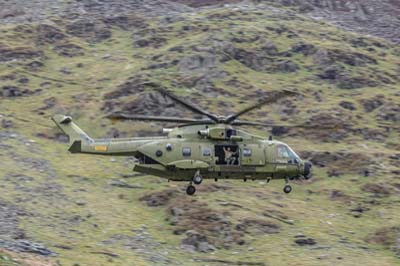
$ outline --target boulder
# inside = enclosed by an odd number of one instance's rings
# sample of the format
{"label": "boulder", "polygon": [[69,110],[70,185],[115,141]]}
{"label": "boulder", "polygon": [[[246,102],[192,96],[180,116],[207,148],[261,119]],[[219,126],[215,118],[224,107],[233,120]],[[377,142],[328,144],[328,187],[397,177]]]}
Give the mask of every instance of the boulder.
{"label": "boulder", "polygon": [[41,24],[37,26],[37,43],[41,45],[46,44],[52,44],[57,43],[66,38],[66,35],[58,28],[54,26],[46,24]]}
{"label": "boulder", "polygon": [[210,252],[215,250],[215,247],[209,243],[207,237],[193,230],[190,230],[186,232],[186,238],[184,238],[181,242],[181,244],[184,249],[188,249],[188,248],[192,250],[201,252],[205,253]]}
{"label": "boulder", "polygon": [[18,87],[14,86],[3,86],[1,91],[0,92],[0,96],[4,97],[8,97],[10,98],[24,96],[33,93],[26,89],[22,89]]}

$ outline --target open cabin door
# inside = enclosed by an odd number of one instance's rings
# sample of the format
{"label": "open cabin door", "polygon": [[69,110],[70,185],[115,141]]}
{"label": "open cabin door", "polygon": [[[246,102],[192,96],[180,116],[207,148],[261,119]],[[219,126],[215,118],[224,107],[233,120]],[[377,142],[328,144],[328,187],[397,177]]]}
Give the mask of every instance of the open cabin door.
{"label": "open cabin door", "polygon": [[223,165],[238,166],[240,162],[239,157],[239,146],[235,144],[219,144],[215,145],[215,159],[216,165]]}

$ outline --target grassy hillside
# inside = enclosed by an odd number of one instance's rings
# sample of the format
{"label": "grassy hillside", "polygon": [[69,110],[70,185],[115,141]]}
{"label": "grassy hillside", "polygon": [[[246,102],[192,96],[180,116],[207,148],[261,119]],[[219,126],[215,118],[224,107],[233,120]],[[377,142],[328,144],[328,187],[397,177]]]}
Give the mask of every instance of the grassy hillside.
{"label": "grassy hillside", "polygon": [[[330,265],[395,265],[399,263],[400,249],[399,123],[400,119],[399,47],[384,40],[345,32],[323,22],[314,21],[283,9],[238,5],[183,12],[175,16],[148,16],[144,13],[133,12],[111,17],[52,14],[45,22],[1,24],[0,29],[0,209],[0,246],[10,250],[40,253],[55,265]],[[293,193],[284,195],[281,182],[204,182],[192,198],[183,192],[186,185],[132,172],[134,158],[115,158],[68,154],[64,138],[49,119],[55,113],[70,114],[91,137],[158,135],[163,124],[134,122],[114,123],[103,117],[108,113],[119,110],[140,114],[179,116],[194,115],[153,91],[149,83],[164,87],[210,111],[225,114],[236,111],[264,97],[270,91],[290,88],[305,95],[285,100],[256,111],[244,118],[256,121],[308,125],[302,129],[272,128],[276,138],[286,142],[314,165],[314,179],[295,183]],[[270,128],[246,128],[250,131],[268,137]],[[0,265],[15,265],[4,260],[0,252]]]}

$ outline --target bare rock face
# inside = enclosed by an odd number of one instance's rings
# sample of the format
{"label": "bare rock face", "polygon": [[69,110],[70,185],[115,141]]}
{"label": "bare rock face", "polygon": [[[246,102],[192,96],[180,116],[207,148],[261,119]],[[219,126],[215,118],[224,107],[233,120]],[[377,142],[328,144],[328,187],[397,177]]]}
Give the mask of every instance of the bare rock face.
{"label": "bare rock face", "polygon": [[106,94],[104,97],[107,100],[112,99],[116,99],[122,97],[134,95],[140,93],[144,91],[148,85],[149,81],[144,77],[138,76],[134,76],[130,78],[125,82],[117,86],[116,90]]}
{"label": "bare rock face", "polygon": [[285,59],[275,58],[267,55],[268,53],[272,53],[268,49],[265,56],[264,53],[265,49],[260,51],[254,50],[248,50],[241,48],[230,47],[229,49],[226,49],[226,51],[231,58],[236,60],[253,70],[262,72],[273,73],[286,73],[295,72],[300,68],[297,64],[289,59]]}
{"label": "bare rock face", "polygon": [[111,31],[100,22],[96,21],[97,22],[93,21],[82,19],[75,21],[68,25],[67,25],[66,29],[67,33],[75,36],[90,40],[91,41],[98,42],[102,41],[111,37]]}
{"label": "bare rock face", "polygon": [[[101,18],[105,24],[126,29],[140,28],[144,26],[140,18],[131,13],[144,14],[151,17],[163,15],[173,18],[184,12],[190,12],[197,8],[207,8],[207,6],[221,6],[227,4],[233,5],[242,2],[241,0],[148,0],[144,5],[142,0],[112,1],[94,1],[90,0],[65,2],[59,0],[55,1],[42,0],[30,3],[30,8],[26,10],[24,0],[15,0],[13,6],[4,8],[0,12],[0,22],[7,23],[18,23],[26,21],[44,21],[48,16],[50,9],[52,15],[60,15],[69,19],[88,19]],[[370,0],[273,0],[266,1],[254,0],[250,2],[272,5],[292,9],[317,19],[328,20],[346,29],[352,30],[363,34],[367,33],[388,39],[400,43],[400,22],[397,18],[400,13],[400,5],[398,1],[392,0],[384,0],[380,1]],[[95,40],[103,39],[110,34],[105,31],[96,33]]]}
{"label": "bare rock face", "polygon": [[318,65],[328,65],[334,62],[339,62],[351,66],[364,66],[368,64],[377,64],[377,60],[365,54],[360,53],[356,52],[350,52],[338,49],[327,50],[323,49],[319,49],[316,53],[314,57],[314,62]]}
{"label": "bare rock face", "polygon": [[2,224],[0,228],[0,238],[4,238],[9,237],[15,239],[17,239],[24,235],[22,231],[18,228],[18,213],[23,213],[14,206],[9,204],[8,203],[1,200],[0,203],[0,220]]}
{"label": "bare rock face", "polygon": [[28,63],[23,67],[26,69],[30,71],[34,71],[33,72],[40,70],[44,67],[44,63],[41,61],[35,60]]}
{"label": "bare rock face", "polygon": [[275,234],[280,232],[280,226],[274,223],[268,221],[257,219],[244,219],[240,224],[236,225],[236,229],[240,231],[243,231],[247,233],[256,234],[254,235],[261,234]]}
{"label": "bare rock face", "polygon": [[294,240],[295,243],[300,246],[312,246],[317,244],[315,240],[312,238],[308,238],[304,236],[300,237],[296,237],[298,238]]}
{"label": "bare rock face", "polygon": [[379,113],[377,116],[378,121],[387,122],[399,122],[400,120],[400,104],[395,104],[394,102],[386,104],[382,107],[381,108]]}
{"label": "bare rock face", "polygon": [[345,118],[343,113],[336,113],[332,112],[330,113],[320,113],[313,116],[308,120],[302,130],[304,137],[312,139],[317,139],[324,142],[335,142],[339,141],[347,136],[351,134],[352,128],[351,118],[349,117]]}
{"label": "bare rock face", "polygon": [[12,48],[7,46],[0,43],[0,62],[5,62],[15,60],[24,60],[38,58],[43,57],[43,52],[32,48],[30,47],[14,47]]}
{"label": "bare rock face", "polygon": [[162,47],[166,42],[166,39],[162,37],[153,36],[151,37],[145,38],[134,41],[134,46],[138,48],[146,48],[144,47],[158,48]]}
{"label": "bare rock face", "polygon": [[400,227],[396,226],[392,226],[394,227],[383,227],[379,229],[373,233],[370,234],[366,240],[369,243],[377,244],[395,252],[399,258],[400,254]]}
{"label": "bare rock face", "polygon": [[266,54],[271,56],[275,56],[278,55],[278,49],[276,45],[271,41],[266,41],[261,47],[262,52]]}
{"label": "bare rock face", "polygon": [[1,91],[0,89],[0,96],[5,97],[11,98],[16,97],[25,96],[33,93],[27,89],[22,89],[18,87],[12,86],[4,86],[3,86]]}
{"label": "bare rock face", "polygon": [[37,43],[42,45],[45,44],[53,44],[65,39],[66,35],[58,28],[54,26],[45,24],[40,24],[37,28],[37,33],[38,31],[37,38]]}
{"label": "bare rock face", "polygon": [[137,95],[135,99],[131,101],[123,102],[116,100],[112,100],[108,101],[104,104],[103,109],[105,112],[109,112],[122,111],[123,113],[141,115],[152,115],[167,116],[176,117],[183,116],[188,113],[188,110],[178,105],[173,101],[169,98],[163,95],[158,92],[144,92]]}
{"label": "bare rock face", "polygon": [[[325,49],[318,49],[313,55],[314,68],[318,71],[317,76],[321,79],[334,84],[339,88],[344,89],[354,89],[366,87],[375,87],[381,84],[387,84],[392,83],[387,73],[378,73],[374,76],[368,76],[360,72],[363,67],[377,65],[378,61],[369,55],[357,52],[353,52],[337,49],[333,49],[329,50]],[[348,69],[349,67],[353,67],[357,69],[356,73],[351,73]]]}
{"label": "bare rock face", "polygon": [[171,0],[171,2],[175,2],[180,3],[187,5],[191,7],[201,7],[215,5],[220,5],[232,3],[237,3],[242,1],[240,0]]}
{"label": "bare rock face", "polygon": [[83,56],[84,54],[83,49],[79,46],[75,44],[71,44],[65,43],[67,44],[62,44],[54,47],[53,49],[57,54],[62,56],[69,57]]}
{"label": "bare rock face", "polygon": [[142,29],[147,27],[148,25],[143,17],[136,15],[130,14],[126,14],[128,15],[109,16],[105,17],[103,21],[106,25],[119,27],[120,28],[124,30],[133,29]]}
{"label": "bare rock face", "polygon": [[315,53],[316,53],[317,49],[316,48],[313,44],[303,43],[305,42],[300,42],[291,47],[291,51],[295,53],[301,53],[305,56],[309,56]]}
{"label": "bare rock face", "polygon": [[183,249],[187,249],[195,251],[203,252],[204,253],[212,251],[216,250],[215,249],[215,247],[208,242],[207,236],[201,234],[193,230],[190,230],[186,232],[186,238],[184,238],[181,242],[181,246]]}
{"label": "bare rock face", "polygon": [[368,183],[369,184],[365,184],[362,188],[362,190],[371,193],[375,194],[374,195],[379,197],[388,196],[391,194],[391,190],[386,186],[382,184]]}
{"label": "bare rock face", "polygon": [[374,79],[370,79],[365,77],[361,75],[357,76],[352,76],[351,74],[345,73],[341,75],[340,75],[338,79],[338,88],[345,89],[356,89],[366,87],[376,87],[380,85],[380,83]]}
{"label": "bare rock face", "polygon": [[383,95],[369,99],[365,100],[362,100],[361,102],[363,106],[365,111],[367,112],[371,112],[383,105],[384,103]]}
{"label": "bare rock face", "polygon": [[26,215],[28,214],[19,209],[15,206],[1,200],[0,201],[0,248],[4,248],[16,252],[26,252],[33,253],[46,256],[54,254],[53,252],[42,245],[37,243],[32,242],[26,239],[26,235],[18,226],[18,216]]}
{"label": "bare rock face", "polygon": [[209,207],[207,203],[198,201],[193,199],[182,201],[180,197],[180,191],[169,189],[143,196],[140,200],[149,206],[154,207],[158,207],[162,206],[166,207],[167,220],[174,228],[173,232],[177,235],[185,235],[181,242],[181,248],[185,250],[204,252],[210,252],[218,248],[229,248],[233,245],[237,244],[241,245],[245,242],[242,238],[244,229],[259,229],[266,233],[274,233],[279,227],[275,225],[258,220],[245,222],[245,225],[235,227],[233,223],[228,219],[229,213]]}
{"label": "bare rock face", "polygon": [[[186,233],[186,237],[182,242],[183,244],[191,242],[195,249],[202,252],[211,251],[215,248],[229,248],[236,244],[243,244],[244,242],[242,238],[243,232],[236,230],[232,222],[228,220],[227,213],[223,213],[216,209],[212,209],[203,203],[193,201],[188,203],[183,203],[175,207],[180,208],[181,212],[171,212],[172,216],[169,218],[171,222],[176,228],[174,232],[178,234]],[[193,204],[198,209],[192,209],[188,204]],[[196,228],[196,234],[190,232],[192,228]],[[201,242],[204,242],[208,245],[201,244]]]}
{"label": "bare rock face", "polygon": [[144,2],[143,0],[106,1],[88,0],[66,2],[59,0],[50,1],[46,0],[34,1],[30,2],[29,8],[26,8],[26,1],[22,0],[16,0],[11,3],[13,4],[0,9],[0,23],[23,23],[27,21],[34,22],[43,22],[50,16],[59,16],[68,19],[75,19],[79,18],[88,19],[96,19],[101,18],[115,25],[124,27],[130,25],[136,24],[135,19],[130,17],[132,13],[144,13],[148,16],[156,16],[172,14],[175,15],[181,12],[190,11],[191,7],[178,3],[171,2],[164,0],[148,0]]}
{"label": "bare rock face", "polygon": [[314,166],[322,168],[326,168],[328,173],[332,177],[339,176],[345,174],[354,174],[366,176],[370,175],[370,172],[372,172],[374,167],[374,161],[369,157],[363,154],[359,153],[353,153],[339,152],[335,153],[329,152],[303,152],[300,157],[306,158],[313,163]]}
{"label": "bare rock face", "polygon": [[356,110],[356,108],[353,102],[347,101],[343,101],[339,103],[340,106],[345,109],[352,111]]}
{"label": "bare rock face", "polygon": [[154,193],[143,196],[140,200],[145,203],[147,204],[147,206],[153,207],[164,206],[168,204],[172,198],[179,194],[179,191],[175,190],[164,190],[157,193]]}
{"label": "bare rock face", "polygon": [[22,8],[14,7],[15,8],[10,7],[9,8],[5,8],[0,11],[0,19],[4,19],[4,20],[17,17],[20,16],[22,16],[26,14],[24,10]]}
{"label": "bare rock face", "polygon": [[324,19],[332,22],[346,29],[352,30],[363,34],[367,33],[373,35],[385,38],[397,43],[400,42],[400,22],[397,18],[400,13],[400,3],[395,0],[385,0],[381,1],[367,0],[294,0],[272,0],[275,4],[295,9],[312,17],[319,19]]}
{"label": "bare rock face", "polygon": [[210,54],[208,55],[195,55],[187,57],[185,57],[179,62],[178,66],[181,72],[187,73],[187,72],[191,73],[192,72],[206,72],[216,67],[217,62],[216,61],[216,57]]}

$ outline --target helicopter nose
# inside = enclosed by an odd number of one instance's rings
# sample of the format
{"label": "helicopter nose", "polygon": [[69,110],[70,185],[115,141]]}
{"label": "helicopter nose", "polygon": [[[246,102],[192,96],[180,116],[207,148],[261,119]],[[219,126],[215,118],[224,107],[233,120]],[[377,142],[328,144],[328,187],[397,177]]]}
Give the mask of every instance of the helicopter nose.
{"label": "helicopter nose", "polygon": [[312,169],[312,163],[310,162],[305,162],[304,165],[304,173],[303,171],[305,179],[310,179],[312,176],[311,167]]}

